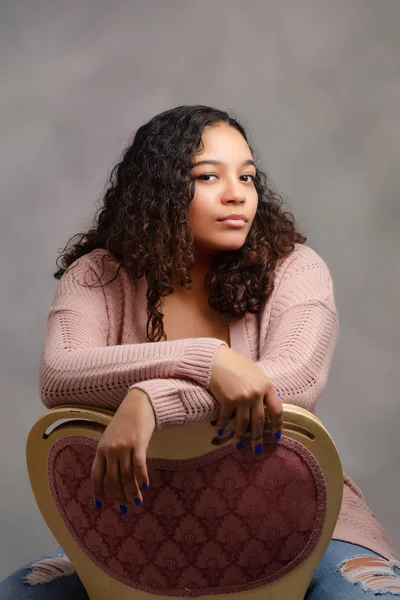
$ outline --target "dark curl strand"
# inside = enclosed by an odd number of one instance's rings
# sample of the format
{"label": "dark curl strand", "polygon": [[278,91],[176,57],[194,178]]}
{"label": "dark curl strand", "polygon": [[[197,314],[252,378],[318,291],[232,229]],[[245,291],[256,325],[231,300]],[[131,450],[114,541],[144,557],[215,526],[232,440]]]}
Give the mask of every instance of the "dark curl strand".
{"label": "dark curl strand", "polygon": [[[176,278],[185,288],[190,289],[190,271],[194,263],[193,234],[188,222],[189,205],[194,195],[194,180],[191,169],[194,154],[203,148],[201,137],[205,127],[224,122],[237,129],[248,143],[245,129],[225,111],[201,105],[177,107],[157,115],[138,129],[131,144],[125,151],[121,161],[112,169],[108,186],[102,205],[95,214],[93,227],[88,232],[73,235],[55,262],[60,269],[53,276],[59,280],[69,266],[82,256],[100,248],[109,251],[104,257],[119,262],[119,268],[125,268],[132,281],[145,275],[148,283],[147,305],[148,315],[146,341],[156,342],[166,338],[162,322],[161,298],[172,293],[171,279]],[[258,169],[254,184],[258,194],[258,205],[255,217],[245,243],[239,250],[218,252],[205,279],[206,288],[209,293],[209,305],[228,322],[230,318],[242,318],[246,312],[257,314],[274,290],[274,271],[278,261],[289,255],[294,249],[294,243],[305,243],[308,239],[297,231],[293,215],[282,210],[283,198],[272,189],[266,173]],[[79,240],[67,251],[68,244],[78,236]]]}

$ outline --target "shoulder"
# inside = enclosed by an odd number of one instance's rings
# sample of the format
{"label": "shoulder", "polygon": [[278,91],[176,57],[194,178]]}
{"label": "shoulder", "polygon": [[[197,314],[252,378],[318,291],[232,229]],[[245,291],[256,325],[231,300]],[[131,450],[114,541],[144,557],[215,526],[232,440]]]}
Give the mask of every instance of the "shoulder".
{"label": "shoulder", "polygon": [[329,267],[323,258],[312,248],[303,244],[296,243],[294,249],[291,254],[278,263],[275,270],[275,282],[286,281],[295,278],[331,280],[331,275]]}
{"label": "shoulder", "polygon": [[315,250],[308,246],[296,243],[294,250],[277,264],[275,271],[274,288],[261,312],[259,325],[260,329],[260,340],[266,340],[270,328],[277,319],[285,315],[286,323],[289,323],[294,313],[310,314],[315,306],[322,307],[336,318],[336,309],[332,279],[326,262]]}
{"label": "shoulder", "polygon": [[315,302],[321,301],[334,308],[334,289],[333,282],[330,270],[325,260],[312,248],[303,244],[296,244],[292,253],[279,263],[275,270],[274,290],[270,299],[272,305],[291,304],[302,303],[306,301]]}
{"label": "shoulder", "polygon": [[107,266],[113,270],[114,270],[120,266],[120,262],[108,251],[102,248],[97,248],[79,258],[73,263],[71,265],[72,268],[82,266],[85,268],[90,268],[96,271],[96,272],[100,269]]}
{"label": "shoulder", "polygon": [[115,279],[118,274],[122,271],[121,267],[121,263],[106,250],[102,248],[98,248],[76,259],[68,268],[62,278],[72,278],[78,283],[85,285],[103,285]]}

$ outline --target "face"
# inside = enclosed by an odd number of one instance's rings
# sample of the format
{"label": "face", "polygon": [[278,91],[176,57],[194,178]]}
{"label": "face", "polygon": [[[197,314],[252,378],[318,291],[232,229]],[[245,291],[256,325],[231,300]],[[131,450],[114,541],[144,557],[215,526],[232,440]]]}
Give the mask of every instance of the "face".
{"label": "face", "polygon": [[[204,148],[201,153],[195,154],[192,163],[192,175],[195,179],[195,193],[189,208],[189,223],[193,232],[196,257],[211,258],[218,252],[239,249],[245,242],[255,216],[258,202],[258,195],[254,185],[256,170],[251,152],[247,143],[239,131],[224,122],[204,129],[202,137]],[[231,214],[243,214],[246,219],[244,223],[240,221],[221,221]]]}

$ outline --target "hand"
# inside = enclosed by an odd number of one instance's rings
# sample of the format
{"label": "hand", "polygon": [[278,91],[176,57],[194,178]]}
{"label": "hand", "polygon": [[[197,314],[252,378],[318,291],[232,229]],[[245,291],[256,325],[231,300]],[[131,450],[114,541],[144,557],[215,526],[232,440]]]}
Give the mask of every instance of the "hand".
{"label": "hand", "polygon": [[248,426],[251,425],[253,449],[263,442],[265,419],[265,406],[271,418],[272,435],[281,430],[283,425],[283,412],[282,403],[270,379],[250,360],[225,345],[221,345],[216,354],[212,369],[210,390],[220,405],[219,415],[216,424],[217,431],[225,428],[229,420],[236,410],[235,443],[243,442]]}
{"label": "hand", "polygon": [[91,482],[93,494],[96,500],[102,500],[104,496],[103,479],[107,473],[108,485],[116,500],[121,505],[125,505],[128,501],[122,483],[126,483],[133,492],[136,505],[144,501],[139,487],[146,488],[141,484],[149,485],[149,481],[146,464],[146,451],[150,440],[155,428],[155,419],[153,409],[146,393],[136,387],[128,392],[99,441],[91,472]]}

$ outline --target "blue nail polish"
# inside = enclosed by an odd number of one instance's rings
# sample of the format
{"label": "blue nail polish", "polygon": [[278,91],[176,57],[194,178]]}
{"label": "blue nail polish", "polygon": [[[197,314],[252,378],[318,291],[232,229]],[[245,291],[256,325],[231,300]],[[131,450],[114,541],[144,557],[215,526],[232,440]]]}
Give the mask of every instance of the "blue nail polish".
{"label": "blue nail polish", "polygon": [[274,439],[279,440],[281,437],[282,432],[280,431],[279,431],[275,433],[274,438]]}
{"label": "blue nail polish", "polygon": [[147,483],[143,482],[142,485],[142,489],[146,490],[148,487]]}
{"label": "blue nail polish", "polygon": [[102,503],[101,501],[96,499],[95,504],[98,509],[101,509],[102,507]]}
{"label": "blue nail polish", "polygon": [[255,454],[260,454],[262,451],[263,446],[262,444],[258,444],[255,448]]}
{"label": "blue nail polish", "polygon": [[218,432],[218,436],[222,436],[223,432],[223,429],[219,429]]}
{"label": "blue nail polish", "polygon": [[134,498],[134,501],[135,505],[140,505],[141,503],[140,499],[138,498]]}
{"label": "blue nail polish", "polygon": [[120,511],[122,514],[126,514],[127,512],[127,507],[124,505],[120,505]]}
{"label": "blue nail polish", "polygon": [[283,399],[281,395],[279,393],[278,396],[283,402]]}

